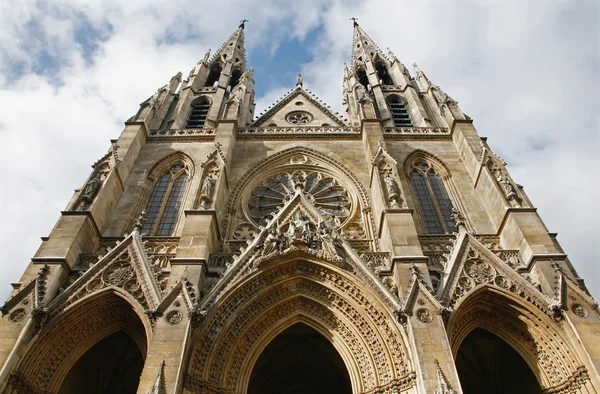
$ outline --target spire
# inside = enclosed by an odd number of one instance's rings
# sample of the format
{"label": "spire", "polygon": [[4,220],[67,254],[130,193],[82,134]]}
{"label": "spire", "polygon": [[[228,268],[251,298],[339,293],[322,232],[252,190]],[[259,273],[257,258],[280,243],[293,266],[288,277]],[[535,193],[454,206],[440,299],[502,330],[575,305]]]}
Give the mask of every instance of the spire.
{"label": "spire", "polygon": [[244,19],[233,33],[214,54],[210,60],[210,63],[220,60],[224,63],[231,61],[235,64],[241,61],[242,70],[246,70],[246,52],[244,42],[244,34],[245,24],[249,20]]}
{"label": "spire", "polygon": [[154,383],[147,392],[146,394],[167,394],[165,376],[164,378],[164,373],[165,361],[163,360],[160,367],[159,372],[156,379]]}
{"label": "spire", "polygon": [[387,59],[384,53],[366,33],[362,29],[355,20],[357,18],[351,18],[354,22],[353,52],[352,55],[352,69],[355,70],[358,65],[365,62],[369,57],[371,61],[376,54],[383,59]]}

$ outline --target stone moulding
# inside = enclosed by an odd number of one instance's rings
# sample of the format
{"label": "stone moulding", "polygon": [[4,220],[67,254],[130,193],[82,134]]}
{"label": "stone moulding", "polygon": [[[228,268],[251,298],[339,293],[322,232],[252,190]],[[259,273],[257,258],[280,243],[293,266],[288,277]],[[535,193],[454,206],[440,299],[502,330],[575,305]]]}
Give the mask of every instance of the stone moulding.
{"label": "stone moulding", "polygon": [[432,127],[385,127],[382,134],[387,138],[396,139],[412,139],[416,138],[420,139],[427,138],[425,139],[451,138],[451,132],[448,128]]}
{"label": "stone moulding", "polygon": [[362,131],[358,128],[346,127],[335,127],[331,126],[325,127],[300,127],[277,127],[255,128],[247,128],[239,131],[238,138],[243,139],[281,139],[292,138],[296,139],[301,138],[336,139],[344,138],[345,139],[360,139]]}
{"label": "stone moulding", "polygon": [[192,128],[190,129],[172,129],[156,130],[152,130],[148,133],[150,138],[164,137],[195,136],[214,136],[216,129],[210,128]]}

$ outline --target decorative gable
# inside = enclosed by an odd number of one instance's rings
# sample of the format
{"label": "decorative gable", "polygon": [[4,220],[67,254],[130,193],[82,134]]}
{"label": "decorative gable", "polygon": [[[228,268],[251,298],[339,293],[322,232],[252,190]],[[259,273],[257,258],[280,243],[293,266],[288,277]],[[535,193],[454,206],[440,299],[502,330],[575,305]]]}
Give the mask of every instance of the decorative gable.
{"label": "decorative gable", "polygon": [[257,128],[280,127],[342,127],[347,126],[339,116],[334,113],[314,96],[301,87],[297,87],[277,102],[264,114],[257,119],[251,126]]}
{"label": "decorative gable", "polygon": [[118,288],[128,293],[139,302],[142,307],[149,313],[156,311],[162,297],[160,288],[155,277],[153,268],[149,262],[144,250],[139,233],[135,231],[106,255],[100,258],[98,262],[89,269],[68,288],[48,304],[48,318],[51,318],[83,297],[109,287]]}
{"label": "decorative gable", "polygon": [[441,304],[452,309],[456,308],[466,297],[477,289],[486,286],[496,287],[501,290],[512,293],[528,301],[552,318],[556,318],[556,302],[539,291],[517,272],[469,233],[461,232],[457,240],[448,265],[450,272],[446,283],[441,295]]}

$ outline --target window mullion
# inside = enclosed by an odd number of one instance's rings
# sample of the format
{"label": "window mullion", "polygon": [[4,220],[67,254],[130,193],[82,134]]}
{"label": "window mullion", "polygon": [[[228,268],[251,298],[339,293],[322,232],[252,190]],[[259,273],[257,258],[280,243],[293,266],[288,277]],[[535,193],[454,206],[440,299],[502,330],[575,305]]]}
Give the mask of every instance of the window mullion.
{"label": "window mullion", "polygon": [[158,215],[156,221],[152,230],[152,235],[155,235],[157,232],[159,227],[168,201],[175,181],[178,178],[172,175],[171,178],[167,191],[164,198]]}
{"label": "window mullion", "polygon": [[439,203],[435,194],[432,187],[431,186],[429,176],[429,171],[424,177],[425,182],[429,193],[440,224],[440,226],[444,232],[445,233],[449,232],[448,231],[443,215],[439,206]]}

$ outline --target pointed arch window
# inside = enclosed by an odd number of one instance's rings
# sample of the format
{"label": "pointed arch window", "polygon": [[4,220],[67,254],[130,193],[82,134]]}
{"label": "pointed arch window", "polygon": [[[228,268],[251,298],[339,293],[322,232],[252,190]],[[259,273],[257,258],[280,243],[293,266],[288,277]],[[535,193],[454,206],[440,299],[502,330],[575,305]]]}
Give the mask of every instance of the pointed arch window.
{"label": "pointed arch window", "polygon": [[211,67],[206,81],[205,86],[210,87],[214,86],[217,84],[220,77],[222,71],[222,67],[218,62]]}
{"label": "pointed arch window", "polygon": [[393,85],[393,82],[388,70],[383,61],[380,60],[375,63],[375,67],[377,75],[379,80],[382,85]]}
{"label": "pointed arch window", "polygon": [[456,226],[452,217],[452,211],[453,205],[442,180],[432,167],[428,164],[424,163],[417,163],[412,168],[410,172],[410,179],[424,224],[426,232],[430,234],[436,234],[451,233],[457,231]]}
{"label": "pointed arch window", "polygon": [[359,82],[360,83],[368,90],[370,89],[370,86],[366,71],[362,68],[360,68],[356,71],[356,75]]}
{"label": "pointed arch window", "polygon": [[388,99],[388,103],[392,119],[396,127],[412,127],[412,123],[406,106],[402,100],[397,97],[393,96]]}
{"label": "pointed arch window", "polygon": [[142,229],[142,233],[146,235],[167,236],[171,236],[179,217],[180,210],[187,185],[188,177],[182,164],[176,164],[156,182],[146,209],[147,220]]}
{"label": "pointed arch window", "polygon": [[205,98],[200,98],[193,101],[191,105],[190,112],[186,127],[189,128],[203,128],[210,108],[210,102]]}

